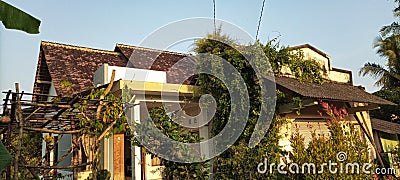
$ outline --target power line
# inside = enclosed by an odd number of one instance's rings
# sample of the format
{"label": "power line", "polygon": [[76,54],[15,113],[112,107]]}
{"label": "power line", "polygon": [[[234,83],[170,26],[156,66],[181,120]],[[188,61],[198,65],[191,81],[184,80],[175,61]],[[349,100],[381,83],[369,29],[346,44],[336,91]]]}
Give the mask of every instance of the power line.
{"label": "power line", "polygon": [[263,0],[262,6],[259,19],[257,30],[255,39],[257,40],[258,38],[259,31],[261,24],[262,17],[264,9],[265,3],[266,0]]}
{"label": "power line", "polygon": [[217,31],[216,26],[216,2],[215,1],[217,0],[213,0],[213,14],[214,28],[214,33],[215,35]]}

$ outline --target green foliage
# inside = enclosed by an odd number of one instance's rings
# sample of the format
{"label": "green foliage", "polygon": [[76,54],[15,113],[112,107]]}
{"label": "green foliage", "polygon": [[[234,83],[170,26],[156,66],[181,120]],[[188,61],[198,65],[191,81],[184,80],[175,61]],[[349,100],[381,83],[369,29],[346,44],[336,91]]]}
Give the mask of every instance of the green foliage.
{"label": "green foliage", "polygon": [[[25,162],[25,163],[30,165],[34,164],[38,164],[41,161],[42,143],[41,133],[24,133],[22,138],[22,142],[21,147],[22,147],[20,157],[20,162]],[[25,168],[19,168],[18,171],[19,171],[18,176],[21,178],[31,179],[35,179],[38,177],[33,177],[29,171]],[[18,138],[12,138],[11,142],[13,147],[17,147],[18,142]],[[15,148],[12,148],[9,152],[13,158],[16,154]],[[14,166],[10,166],[11,174],[15,173],[14,172]],[[7,146],[7,144],[4,145]]]}
{"label": "green foliage", "polygon": [[[398,21],[395,21],[390,24],[391,25],[386,25],[381,28],[380,31],[382,37],[388,37],[400,34],[400,26]],[[394,17],[398,19],[400,16],[400,1],[398,0],[394,0],[395,4],[393,11],[393,13]]]}
{"label": "green foliage", "polygon": [[0,172],[2,172],[13,160],[12,156],[11,155],[5,147],[1,141],[0,142],[0,162],[3,162],[0,165]]}
{"label": "green foliage", "polygon": [[[290,161],[291,163],[295,163],[301,166],[303,163],[313,163],[317,166],[316,171],[321,170],[321,165],[330,161],[339,164],[335,167],[339,170],[337,173],[330,173],[327,165],[326,167],[325,165],[323,173],[300,173],[290,174],[291,177],[295,179],[373,179],[372,174],[374,168],[370,167],[371,174],[364,174],[362,171],[362,167],[365,163],[369,163],[368,150],[368,145],[363,139],[359,131],[356,127],[353,122],[345,118],[347,115],[346,109],[336,109],[336,107],[330,106],[326,103],[321,103],[327,114],[331,116],[331,119],[327,120],[330,136],[317,135],[315,131],[311,131],[312,135],[312,139],[307,146],[304,142],[304,138],[299,133],[298,128],[296,131],[291,137],[291,145],[293,149]],[[358,163],[360,166],[360,173],[351,173],[352,169],[350,168],[347,175],[345,167],[346,163]],[[343,173],[340,173],[340,162],[337,157],[338,152],[343,152],[347,154],[347,159],[342,162],[344,165]]]}
{"label": "green foliage", "polygon": [[94,88],[88,96],[86,96],[82,102],[74,104],[74,107],[79,110],[78,116],[81,120],[79,122],[78,126],[82,131],[83,134],[94,135],[100,135],[103,131],[111,122],[116,121],[113,127],[113,133],[119,133],[127,131],[131,131],[127,124],[122,103],[120,98],[116,97],[112,94],[107,95],[104,100],[105,103],[101,111],[101,116],[98,120],[95,113],[93,113],[94,109],[88,109],[93,106],[93,100],[99,100],[104,93],[105,89],[101,89],[95,90]]}
{"label": "green foliage", "polygon": [[395,165],[399,166],[400,164],[400,144],[392,151],[394,158],[394,165]]}
{"label": "green foliage", "polygon": [[[288,68],[298,81],[322,83],[322,77],[320,65],[317,62],[304,60],[302,51],[293,51],[289,48],[280,46],[276,39],[269,41],[266,45],[262,45],[258,42],[254,45],[245,46],[237,44],[226,35],[222,35],[218,32],[196,42],[195,52],[199,54],[203,53],[216,55],[226,60],[236,68],[244,80],[246,84],[250,100],[250,112],[247,124],[244,131],[235,144],[219,156],[214,159],[214,166],[216,167],[215,178],[220,179],[235,179],[239,177],[247,177],[255,179],[280,176],[276,172],[266,175],[258,173],[255,167],[255,162],[262,162],[266,157],[270,163],[275,163],[279,162],[279,157],[284,154],[278,144],[280,138],[279,133],[279,129],[286,121],[278,117],[274,118],[266,136],[262,140],[260,144],[253,148],[248,148],[248,142],[252,133],[258,118],[260,115],[261,105],[260,82],[264,79],[257,79],[254,70],[246,59],[259,58],[263,56],[256,56],[254,48],[256,44],[261,45],[266,56],[267,56],[271,67],[261,64],[257,64],[258,68],[266,71],[272,70],[275,75],[282,75],[282,69]],[[231,105],[229,93],[226,86],[222,81],[230,83],[235,86],[236,81],[230,81],[230,73],[224,73],[225,69],[220,63],[209,60],[200,64],[200,68],[204,68],[212,69],[212,72],[219,75],[221,79],[205,74],[200,74],[197,83],[200,87],[200,91],[205,94],[210,94],[216,99],[217,105],[217,110],[212,123],[212,134],[216,135],[224,128],[228,120],[230,113]],[[302,104],[301,99],[287,95],[281,91],[277,91],[277,108],[284,103],[297,103],[301,108]],[[235,44],[232,47],[227,44]],[[229,74],[229,76],[224,76],[224,74]],[[235,106],[234,108],[244,108]]]}
{"label": "green foliage", "polygon": [[294,77],[301,82],[308,82],[323,83],[323,77],[321,73],[322,70],[320,66],[316,61],[312,61],[304,59],[304,55],[302,51],[294,51],[288,47],[280,46],[280,45],[276,38],[267,42],[265,46],[263,46],[265,55],[267,56],[272,69],[275,75],[282,75],[282,68],[288,68]]}
{"label": "green foliage", "polygon": [[[382,105],[381,108],[376,110],[370,111],[371,116],[377,118],[396,122],[400,123],[400,105],[393,106],[387,105]],[[373,94],[382,98],[388,100],[397,104],[400,104],[400,87],[394,87],[396,88],[386,89],[382,89],[374,93]]]}
{"label": "green foliage", "polygon": [[368,75],[376,79],[375,85],[379,86],[383,86],[383,88],[391,88],[398,87],[400,84],[400,34],[395,36],[391,36],[384,39],[382,37],[378,37],[375,42],[374,46],[377,50],[377,54],[383,58],[387,60],[387,64],[383,65],[368,62],[360,69],[359,74],[363,76]]}
{"label": "green foliage", "polygon": [[[162,131],[163,134],[172,139],[180,142],[189,143],[195,143],[200,142],[201,138],[199,137],[198,133],[191,131],[182,127],[178,124],[173,121],[166,113],[163,107],[155,107],[149,111],[150,117],[158,129]],[[163,176],[167,179],[207,179],[209,175],[209,169],[210,165],[206,162],[202,163],[179,163],[162,159],[162,165],[166,166],[163,172]],[[186,153],[182,150],[178,150],[181,148],[177,148],[176,152],[170,152],[175,154]],[[151,136],[152,132],[147,132],[149,135],[149,137],[158,137],[155,135]],[[158,141],[154,143],[159,143]]]}
{"label": "green foliage", "polygon": [[[101,157],[100,150],[101,146],[99,137],[105,133],[109,135],[113,133],[124,133],[128,136],[132,135],[125,116],[124,111],[123,105],[120,98],[116,97],[110,93],[106,94],[104,87],[101,89],[93,89],[90,94],[83,98],[83,100],[78,102],[73,105],[76,110],[77,110],[76,115],[80,120],[78,124],[77,123],[77,128],[81,130],[81,134],[86,135],[86,137],[92,138],[96,141],[92,144],[92,149],[94,156],[92,163],[92,170],[95,174],[100,173],[96,176],[107,177],[101,172],[96,172],[99,167],[99,161]],[[65,87],[69,88],[71,84],[67,82],[64,82]]]}
{"label": "green foliage", "polygon": [[303,102],[301,98],[299,97],[293,97],[292,100],[292,104],[296,106],[294,107],[298,107],[297,112],[296,110],[297,115],[300,115],[300,109],[303,108]]}
{"label": "green foliage", "polygon": [[[280,136],[278,134],[279,128],[284,122],[279,118],[274,119],[267,134],[262,140],[260,144],[253,148],[248,148],[248,142],[252,133],[259,116],[261,107],[260,80],[256,78],[254,70],[244,56],[250,58],[257,56],[253,54],[253,45],[245,46],[237,44],[227,36],[218,33],[208,35],[208,38],[197,41],[195,51],[199,54],[214,54],[226,60],[235,67],[242,77],[246,84],[250,100],[250,113],[248,118],[248,121],[244,131],[235,144],[230,147],[224,152],[214,159],[214,174],[216,179],[236,179],[239,177],[247,177],[251,179],[257,179],[278,176],[277,174],[270,174],[266,175],[258,173],[255,167],[257,163],[262,162],[266,158],[271,162],[279,162],[279,158],[283,153],[278,144]],[[223,72],[227,70],[219,63],[211,60],[207,60],[200,65],[200,68],[207,68],[211,69],[213,73],[218,74],[222,80],[210,75],[200,74],[197,82],[203,94],[211,94],[215,99],[217,103],[217,110],[213,120],[211,133],[214,135],[218,134],[225,126],[228,120],[230,113],[231,106],[230,97],[228,90],[224,82],[239,86],[234,80],[230,79],[231,73]],[[282,65],[290,62],[290,58],[287,57],[287,48],[281,51],[275,50],[279,47],[268,44],[264,47],[264,52],[270,59],[271,65],[274,72],[278,73]],[[221,42],[228,42],[237,46],[233,47]],[[236,49],[244,50],[243,54]],[[258,67],[263,70],[269,67]],[[244,107],[237,107],[233,107],[240,109]],[[226,74],[230,76],[223,76]]]}
{"label": "green foliage", "polygon": [[40,20],[37,19],[23,11],[3,1],[0,1],[0,20],[7,29],[15,29],[23,31],[27,33],[34,34],[38,34],[39,32]]}
{"label": "green foliage", "polygon": [[[400,84],[400,36],[400,27],[398,22],[394,22],[390,25],[387,25],[382,27],[380,31],[381,35],[377,37],[375,41],[374,48],[376,48],[376,53],[383,58],[388,60],[385,65],[381,65],[376,63],[372,63],[368,62],[360,70],[358,74],[364,76],[369,75],[377,80],[375,85],[379,86],[383,86],[383,88],[388,89],[398,87]],[[395,17],[398,18],[400,17],[400,1],[395,0],[396,7],[393,11]]]}
{"label": "green foliage", "polygon": [[[97,179],[98,180],[110,180],[111,178],[111,173],[105,169],[98,171],[96,175]],[[89,180],[93,180],[93,173],[90,173],[88,178],[86,179]]]}

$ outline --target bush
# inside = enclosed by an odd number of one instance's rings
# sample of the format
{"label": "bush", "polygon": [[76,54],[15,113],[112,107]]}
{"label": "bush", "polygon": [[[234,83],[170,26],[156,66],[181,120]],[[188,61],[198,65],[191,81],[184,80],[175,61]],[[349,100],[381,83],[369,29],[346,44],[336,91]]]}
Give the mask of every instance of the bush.
{"label": "bush", "polygon": [[[347,117],[347,112],[345,108],[339,109],[324,102],[320,102],[320,103],[324,110],[331,118],[327,122],[330,135],[328,136],[323,136],[317,135],[314,130],[311,141],[307,146],[304,142],[304,138],[299,133],[298,128],[291,138],[291,144],[293,148],[293,152],[290,156],[291,163],[297,163],[300,167],[300,172],[289,174],[296,179],[373,179],[372,175],[374,167],[369,167],[370,174],[363,173],[363,164],[370,163],[368,155],[368,146],[358,129],[355,126]],[[301,172],[301,166],[305,163],[314,163],[316,167],[316,173]],[[348,163],[358,163],[359,167],[359,172],[353,170],[351,166],[347,167]],[[332,172],[328,169],[328,165],[324,167],[323,163],[329,163],[332,163]],[[335,166],[337,169],[337,173],[333,173]],[[333,163],[337,163],[336,166]]]}

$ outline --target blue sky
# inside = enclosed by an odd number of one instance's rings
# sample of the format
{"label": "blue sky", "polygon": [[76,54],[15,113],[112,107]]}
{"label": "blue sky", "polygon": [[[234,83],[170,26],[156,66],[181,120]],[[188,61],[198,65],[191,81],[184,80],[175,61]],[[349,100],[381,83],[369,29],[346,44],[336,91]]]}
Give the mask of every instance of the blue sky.
{"label": "blue sky", "polygon": [[[0,31],[0,91],[14,89],[14,83],[19,82],[22,89],[28,92],[32,91],[41,40],[84,46],[101,49],[113,50],[116,43],[138,45],[151,32],[168,23],[186,18],[197,17],[213,17],[213,9],[212,0],[202,1],[198,0],[142,1],[86,1],[78,0],[59,1],[43,0],[27,1],[7,0],[7,2],[23,10],[28,12],[42,21],[39,35],[31,35],[13,30],[6,30],[1,24]],[[388,24],[394,21],[392,14],[394,3],[390,0],[339,0],[327,1],[305,0],[300,1],[286,0],[267,0],[260,30],[259,38],[263,43],[270,39],[280,35],[281,45],[296,45],[308,43],[329,54],[332,58],[333,67],[353,70],[354,85],[362,85],[370,92],[377,91],[379,87],[374,86],[374,80],[369,77],[359,77],[357,72],[362,65],[368,61],[384,64],[385,60],[377,57],[372,46],[381,26]],[[242,28],[255,37],[262,0],[247,1],[243,0],[216,0],[216,18],[230,22]]]}

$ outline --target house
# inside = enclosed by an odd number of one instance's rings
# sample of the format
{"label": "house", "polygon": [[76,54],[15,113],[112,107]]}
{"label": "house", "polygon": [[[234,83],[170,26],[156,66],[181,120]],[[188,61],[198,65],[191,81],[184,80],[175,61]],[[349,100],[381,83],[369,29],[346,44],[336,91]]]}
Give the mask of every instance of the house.
{"label": "house", "polygon": [[[54,96],[59,95],[70,95],[89,90],[96,87],[93,81],[96,70],[105,64],[116,67],[124,67],[129,66],[129,58],[142,59],[143,64],[136,64],[135,68],[144,68],[149,65],[146,63],[151,56],[159,55],[150,69],[161,72],[166,71],[178,61],[187,55],[171,52],[167,52],[146,48],[117,44],[114,51],[102,50],[56,43],[48,42],[42,42],[41,44],[34,86],[34,94],[39,94],[32,99],[37,102],[48,101],[52,99],[40,95],[42,94]],[[64,135],[56,149],[53,150],[49,157],[50,166],[60,158],[71,146],[71,135]],[[121,140],[121,136],[117,135],[102,143],[110,144],[110,149],[106,145],[104,150],[105,154],[113,152],[125,152],[124,150],[118,151],[114,148],[113,139]],[[177,76],[181,76],[184,72],[177,71],[172,73],[164,73],[165,78],[164,82],[174,83]],[[106,158],[103,162],[105,168],[111,168],[115,166],[111,158],[109,162]],[[70,155],[58,165],[70,165],[72,161],[72,155]],[[125,139],[125,144],[119,141],[119,145],[126,145],[126,149],[130,149],[130,143]],[[71,83],[70,89],[63,88],[64,81]],[[96,78],[103,84],[108,82],[106,79]],[[122,159],[123,165],[120,169],[123,173],[126,159]],[[118,173],[110,169],[114,176],[118,176]],[[82,177],[88,176],[88,173],[82,173]],[[189,80],[182,84],[190,84]],[[73,172],[62,172],[67,174]],[[59,136],[54,134],[51,136]],[[45,148],[43,147],[43,155]],[[46,132],[43,136],[47,135]]]}
{"label": "house", "polygon": [[321,66],[323,71],[323,77],[326,81],[322,84],[311,83],[305,82],[301,83],[292,78],[290,72],[283,75],[285,76],[275,78],[278,89],[284,92],[300,96],[304,103],[304,108],[300,109],[291,105],[280,107],[280,111],[289,122],[285,128],[282,128],[281,133],[285,136],[281,139],[280,144],[285,150],[290,151],[290,135],[297,129],[303,136],[306,142],[311,140],[311,132],[315,131],[316,134],[328,136],[329,134],[328,127],[326,123],[327,115],[321,115],[322,109],[318,104],[318,100],[322,100],[334,105],[339,108],[344,107],[348,109],[350,121],[356,125],[362,134],[364,134],[369,141],[370,155],[371,160],[376,158],[376,146],[373,140],[371,121],[368,111],[378,108],[381,105],[394,105],[394,104],[381,98],[375,96],[368,93],[361,87],[353,86],[351,71],[335,68],[333,68],[330,56],[314,47],[308,44],[292,47],[290,48],[294,51],[303,51],[305,59],[318,62]]}
{"label": "house", "polygon": [[375,118],[371,118],[371,122],[374,140],[376,143],[378,151],[378,153],[380,153],[383,158],[385,165],[386,166],[392,168],[396,168],[397,175],[399,175],[399,166],[398,161],[396,162],[394,158],[394,155],[393,150],[398,147],[399,143],[400,128],[400,124],[380,119]]}
{"label": "house", "polygon": [[[110,73],[113,69],[123,73],[117,76],[117,80],[112,88],[112,93],[121,97],[126,87],[136,94],[135,104],[141,104],[133,109],[132,114],[126,114],[133,119],[141,119],[145,107],[157,106],[165,102],[186,103],[186,111],[195,114],[200,110],[191,102],[184,102],[177,99],[161,100],[161,94],[178,93],[180,97],[191,96],[194,91],[193,81],[192,77],[184,81],[181,87],[177,77],[184,76],[187,72],[182,69],[178,69],[174,71],[168,71],[173,65],[189,55],[179,53],[163,51],[147,48],[118,44],[113,51],[95,49],[50,42],[42,42],[41,45],[34,87],[34,94],[66,95],[89,90],[99,85],[107,84],[110,79]],[[324,100],[337,106],[348,108],[351,121],[359,125],[360,130],[370,141],[370,158],[375,159],[376,140],[372,138],[373,130],[368,111],[376,108],[380,105],[393,105],[393,103],[367,93],[362,87],[353,86],[351,71],[343,70],[332,67],[331,57],[311,45],[306,44],[299,46],[292,47],[292,51],[302,51],[307,59],[318,62],[323,69],[324,80],[328,81],[322,84],[310,83],[301,83],[293,79],[290,71],[285,71],[283,76],[275,78],[277,89],[287,93],[302,97],[304,107],[297,107],[290,104],[279,107],[280,111],[289,121],[288,125],[280,130],[284,136],[279,142],[283,149],[291,151],[289,138],[296,128],[299,128],[300,133],[309,140],[312,129],[321,134],[328,133],[326,122],[327,116],[322,116],[317,112],[320,108],[317,100]],[[103,155],[102,164],[104,168],[112,172],[114,179],[132,178],[137,179],[157,179],[162,178],[160,171],[155,171],[162,168],[158,158],[144,153],[144,149],[133,145],[123,134],[116,134],[111,137],[102,141],[104,147],[102,151]],[[66,136],[62,139],[57,148],[53,150],[50,159],[56,161],[66,149],[71,146],[71,137]],[[127,79],[126,72],[132,72],[148,74],[154,74],[157,78],[133,76]],[[196,129],[203,138],[208,139],[208,127]],[[39,102],[51,100],[38,96],[33,96],[34,100]],[[90,171],[81,168],[80,174],[83,179]],[[69,89],[63,88],[63,81],[72,83]],[[71,156],[60,163],[69,164],[73,161]],[[212,147],[203,147],[202,151],[212,151]],[[150,63],[153,57],[155,63]],[[150,97],[143,96],[150,93]],[[142,104],[148,102],[147,106]]]}

